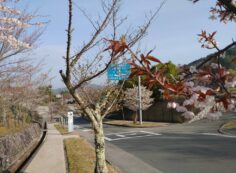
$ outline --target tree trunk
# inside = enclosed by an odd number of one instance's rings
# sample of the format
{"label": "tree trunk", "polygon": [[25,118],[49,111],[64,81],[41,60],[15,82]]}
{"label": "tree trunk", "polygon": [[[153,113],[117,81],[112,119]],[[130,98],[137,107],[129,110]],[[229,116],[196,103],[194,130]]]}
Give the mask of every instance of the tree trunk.
{"label": "tree trunk", "polygon": [[138,117],[137,110],[134,114],[133,112],[133,123],[136,124],[138,119]]}
{"label": "tree trunk", "polygon": [[105,152],[105,143],[103,127],[102,120],[101,121],[99,124],[99,127],[97,131],[95,129],[95,145],[96,159],[96,163],[94,173],[108,173],[108,170],[106,165]]}
{"label": "tree trunk", "polygon": [[8,123],[7,114],[4,106],[3,108],[3,121],[4,127],[5,127],[9,128],[8,124],[9,125]]}

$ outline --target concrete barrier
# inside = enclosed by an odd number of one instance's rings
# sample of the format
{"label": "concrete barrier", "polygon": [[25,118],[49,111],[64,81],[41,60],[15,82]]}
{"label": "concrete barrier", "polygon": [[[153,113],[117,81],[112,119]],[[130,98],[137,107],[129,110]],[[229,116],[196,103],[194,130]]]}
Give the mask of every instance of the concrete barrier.
{"label": "concrete barrier", "polygon": [[19,170],[35,149],[36,149],[40,142],[45,136],[44,132],[42,132],[39,124],[38,123],[34,123],[29,127],[20,132],[10,135],[5,136],[1,138],[0,139],[0,172],[6,173],[10,173],[19,172],[16,170]]}

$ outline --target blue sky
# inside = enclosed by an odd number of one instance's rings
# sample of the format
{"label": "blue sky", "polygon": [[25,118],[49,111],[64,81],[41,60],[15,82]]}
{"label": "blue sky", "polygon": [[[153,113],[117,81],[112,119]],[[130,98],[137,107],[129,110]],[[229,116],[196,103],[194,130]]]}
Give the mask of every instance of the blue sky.
{"label": "blue sky", "polygon": [[[149,29],[149,34],[142,42],[142,50],[149,50],[155,47],[156,49],[152,54],[165,62],[170,60],[177,64],[185,64],[211,53],[212,51],[202,49],[197,36],[201,31],[203,29],[212,32],[218,30],[216,38],[221,48],[225,46],[234,38],[235,40],[235,23],[224,24],[217,21],[208,20],[210,7],[213,6],[215,1],[209,0],[203,0],[196,4],[192,4],[189,0],[167,0],[166,4],[161,10],[157,18]],[[65,54],[66,39],[66,35],[65,31],[67,23],[67,0],[45,0],[31,1],[26,1],[29,5],[30,9],[38,9],[40,14],[47,15],[44,20],[51,20],[40,40],[38,49],[33,53],[36,60],[44,59],[45,70],[52,69],[51,75],[55,77],[53,81],[54,88],[63,87],[58,71],[64,68],[64,62],[62,58]],[[160,0],[123,0],[122,4],[121,13],[122,16],[128,16],[127,27],[131,26],[134,28],[145,21],[145,14],[148,14],[150,10],[155,10],[162,1]],[[78,44],[89,39],[91,26],[75,7],[74,21],[75,35],[73,48],[76,50],[79,46]],[[80,7],[87,11],[88,14],[96,18],[98,15],[100,8],[99,0],[74,0]]]}

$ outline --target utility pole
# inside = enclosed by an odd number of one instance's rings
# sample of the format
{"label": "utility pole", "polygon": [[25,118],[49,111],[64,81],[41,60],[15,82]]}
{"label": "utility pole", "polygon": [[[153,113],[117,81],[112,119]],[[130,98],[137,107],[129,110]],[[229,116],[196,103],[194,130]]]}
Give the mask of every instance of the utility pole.
{"label": "utility pole", "polygon": [[51,79],[50,81],[50,85],[48,86],[49,88],[49,105],[50,119],[51,123],[52,121],[53,118],[52,117],[53,112],[52,108],[53,110],[52,105],[52,90]]}
{"label": "utility pole", "polygon": [[141,90],[141,76],[138,76],[138,89],[139,103],[139,115],[140,125],[142,125],[142,97],[141,93],[142,95]]}

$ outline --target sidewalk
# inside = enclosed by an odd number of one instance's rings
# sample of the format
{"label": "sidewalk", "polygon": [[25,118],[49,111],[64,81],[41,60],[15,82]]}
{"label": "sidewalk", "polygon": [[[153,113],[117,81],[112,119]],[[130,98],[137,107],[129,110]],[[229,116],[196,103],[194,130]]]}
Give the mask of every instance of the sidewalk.
{"label": "sidewalk", "polygon": [[35,154],[30,162],[21,172],[24,173],[66,173],[66,163],[64,150],[63,145],[63,137],[55,128],[53,124],[48,124],[48,130],[47,135],[44,142],[43,142],[41,147],[39,149]]}

